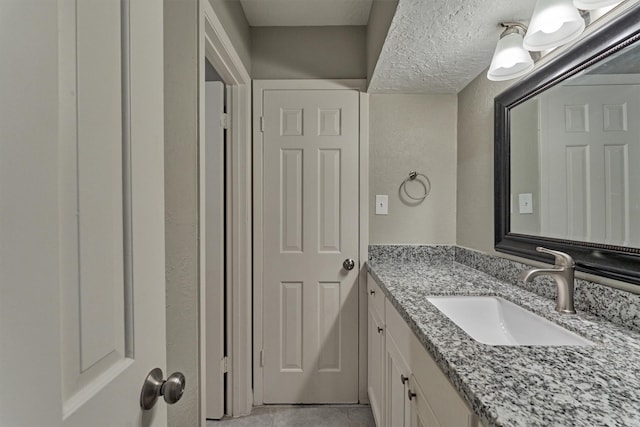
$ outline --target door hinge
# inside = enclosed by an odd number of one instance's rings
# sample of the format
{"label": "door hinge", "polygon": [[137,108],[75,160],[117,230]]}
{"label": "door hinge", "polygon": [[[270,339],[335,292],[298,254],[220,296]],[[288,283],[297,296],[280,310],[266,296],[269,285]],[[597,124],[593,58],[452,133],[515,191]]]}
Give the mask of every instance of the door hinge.
{"label": "door hinge", "polygon": [[264,367],[264,350],[261,350],[260,353],[260,367]]}
{"label": "door hinge", "polygon": [[221,124],[223,129],[229,129],[231,126],[231,118],[229,114],[225,113],[224,112],[221,116]]}
{"label": "door hinge", "polygon": [[223,373],[227,373],[230,372],[229,365],[229,357],[225,356],[222,360],[222,363]]}
{"label": "door hinge", "polygon": [[263,132],[264,132],[264,117],[260,117],[260,131]]}

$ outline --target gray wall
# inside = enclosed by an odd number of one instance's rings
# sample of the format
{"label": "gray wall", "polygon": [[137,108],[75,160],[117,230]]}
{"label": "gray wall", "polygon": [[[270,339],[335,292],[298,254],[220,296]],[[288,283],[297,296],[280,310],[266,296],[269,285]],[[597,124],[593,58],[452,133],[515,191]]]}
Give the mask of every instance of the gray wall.
{"label": "gray wall", "polygon": [[252,27],[251,32],[252,66],[251,73],[252,79],[351,79],[366,78],[366,26],[335,26],[333,27]]}
{"label": "gray wall", "polygon": [[208,0],[222,24],[226,33],[230,39],[234,47],[248,72],[251,72],[251,31],[245,15],[239,0]]}
{"label": "gray wall", "polygon": [[485,70],[458,94],[457,193],[457,245],[489,253],[494,253],[494,192],[493,182],[494,172],[493,168],[494,144],[494,97],[508,87],[512,82],[492,82],[487,79]]}
{"label": "gray wall", "polygon": [[205,59],[205,81],[223,81],[222,79],[215,69],[207,59]]}
{"label": "gray wall", "polygon": [[398,0],[373,0],[369,21],[366,32],[366,52],[367,76],[369,80],[373,74],[379,56],[381,51],[398,4]]}
{"label": "gray wall", "polygon": [[[511,215],[511,230],[518,233],[527,234],[540,234],[540,186],[538,116],[539,105],[538,100],[534,98],[512,109],[511,114],[511,191],[513,202],[513,207]],[[533,214],[520,214],[519,209],[519,197],[520,193],[531,193],[533,200]]]}
{"label": "gray wall", "polygon": [[185,373],[187,386],[184,396],[178,404],[168,406],[169,426],[199,426],[199,377],[198,362],[199,358],[198,291],[198,168],[197,146],[198,140],[198,14],[197,0],[164,0],[165,152],[165,205],[167,340],[167,373],[178,371]]}
{"label": "gray wall", "polygon": [[[456,142],[457,98],[455,94],[441,95],[416,95],[372,94],[370,101],[370,244],[456,244],[456,224],[455,220],[456,202]],[[400,184],[407,176],[410,168],[428,175],[432,185],[431,193],[421,204],[410,206],[402,202],[398,194]],[[375,194],[385,194],[389,196],[389,215],[375,215]],[[411,187],[412,194],[421,190],[417,187]]]}

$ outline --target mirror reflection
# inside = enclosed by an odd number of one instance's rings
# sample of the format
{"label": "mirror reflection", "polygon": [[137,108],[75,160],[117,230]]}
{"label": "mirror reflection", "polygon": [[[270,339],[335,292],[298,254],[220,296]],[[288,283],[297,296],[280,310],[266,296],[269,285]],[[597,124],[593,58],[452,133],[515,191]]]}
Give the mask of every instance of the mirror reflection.
{"label": "mirror reflection", "polygon": [[640,248],[640,43],[635,43],[556,86],[510,110],[511,165],[510,176],[511,200],[510,232],[551,238]]}

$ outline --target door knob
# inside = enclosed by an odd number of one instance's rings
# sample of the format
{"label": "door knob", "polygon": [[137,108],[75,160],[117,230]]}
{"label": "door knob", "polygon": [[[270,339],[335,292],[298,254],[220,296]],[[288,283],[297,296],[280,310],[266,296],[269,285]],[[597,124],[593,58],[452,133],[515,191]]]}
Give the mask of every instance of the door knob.
{"label": "door knob", "polygon": [[355,261],[352,259],[348,259],[350,258],[343,260],[343,265],[344,269],[348,271],[352,270],[355,266]]}
{"label": "door knob", "polygon": [[153,407],[160,396],[163,396],[166,403],[173,404],[180,400],[185,390],[186,382],[184,375],[179,372],[174,373],[167,378],[167,380],[163,380],[163,374],[161,368],[154,368],[148,375],[143,385],[140,397],[140,405],[143,410],[149,410]]}

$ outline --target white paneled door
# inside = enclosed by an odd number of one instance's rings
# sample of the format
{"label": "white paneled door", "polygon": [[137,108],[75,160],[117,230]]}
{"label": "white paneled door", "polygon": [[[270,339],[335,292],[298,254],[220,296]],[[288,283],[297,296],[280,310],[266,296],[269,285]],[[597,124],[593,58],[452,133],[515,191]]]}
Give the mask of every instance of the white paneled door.
{"label": "white paneled door", "polygon": [[[358,401],[358,223],[359,93],[351,90],[265,90],[263,100],[264,131],[263,146],[264,248],[263,307],[264,403],[345,403]],[[353,260],[355,267],[349,270],[349,260]]]}
{"label": "white paneled door", "polygon": [[559,88],[541,98],[541,137],[540,142],[541,164],[548,164],[548,169],[540,174],[542,191],[541,208],[541,227],[544,234],[559,238],[626,246],[637,246],[640,242],[640,170],[632,167],[640,161],[640,122],[632,119],[640,114],[640,85],[612,85],[568,86]]}
{"label": "white paneled door", "polygon": [[140,409],[140,393],[145,377],[155,367],[165,368],[164,182],[163,169],[163,27],[162,4],[156,1],[88,0],[62,0],[56,1],[6,0],[0,9],[0,48],[4,62],[0,74],[0,292],[0,366],[5,386],[0,389],[0,426],[96,427],[101,426],[166,426],[166,406],[162,400],[151,412]]}

